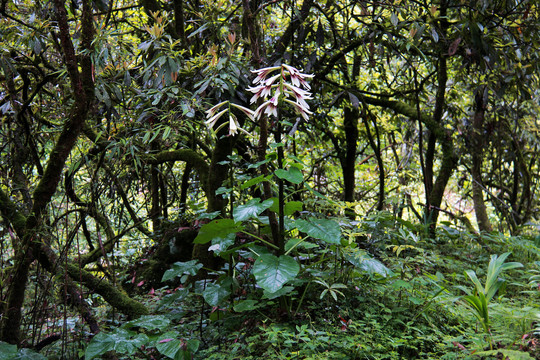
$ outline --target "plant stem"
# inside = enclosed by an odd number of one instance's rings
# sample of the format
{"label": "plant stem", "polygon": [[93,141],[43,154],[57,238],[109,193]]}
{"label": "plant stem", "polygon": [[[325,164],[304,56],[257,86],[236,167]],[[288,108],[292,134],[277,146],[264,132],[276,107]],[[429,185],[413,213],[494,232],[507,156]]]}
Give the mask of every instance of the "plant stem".
{"label": "plant stem", "polygon": [[[260,130],[260,134],[258,148],[258,157],[259,161],[264,161],[266,158],[266,151],[268,143],[268,125],[266,116],[261,116],[259,124]],[[274,243],[278,245],[279,233],[279,229],[275,215],[275,213],[269,210],[267,210],[268,217]],[[269,181],[264,181],[263,186],[264,200],[268,200],[272,197],[272,193]],[[260,166],[262,175],[267,176],[268,174],[268,168],[265,163]],[[280,249],[279,245],[277,248]]]}
{"label": "plant stem", "polygon": [[[284,235],[285,231],[284,226],[284,183],[282,179],[278,178],[278,197],[279,215],[278,213],[279,221],[279,236],[278,240],[279,254],[277,255],[282,255],[284,252]],[[281,145],[277,148],[278,155],[277,159],[278,163],[278,169],[283,169],[283,161],[284,155],[283,146]],[[281,141],[281,137],[282,127],[281,123],[278,118],[277,126],[277,130],[275,134],[275,138],[278,145]]]}

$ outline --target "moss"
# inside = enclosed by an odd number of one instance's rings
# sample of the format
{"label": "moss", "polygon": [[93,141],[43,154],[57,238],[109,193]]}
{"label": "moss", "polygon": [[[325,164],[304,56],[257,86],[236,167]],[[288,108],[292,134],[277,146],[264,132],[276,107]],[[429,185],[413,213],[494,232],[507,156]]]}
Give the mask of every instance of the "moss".
{"label": "moss", "polygon": [[112,306],[124,314],[133,317],[137,317],[149,314],[148,309],[142,304],[130,298],[124,291],[119,289],[105,279],[99,279],[95,277],[87,271],[73,264],[67,264],[67,270],[69,274],[75,281],[79,281],[85,285],[85,286],[99,294]]}
{"label": "moss", "polygon": [[7,222],[12,224],[13,227],[18,236],[22,238],[24,236],[25,226],[27,219],[20,213],[15,205],[4,191],[0,190],[0,212]]}

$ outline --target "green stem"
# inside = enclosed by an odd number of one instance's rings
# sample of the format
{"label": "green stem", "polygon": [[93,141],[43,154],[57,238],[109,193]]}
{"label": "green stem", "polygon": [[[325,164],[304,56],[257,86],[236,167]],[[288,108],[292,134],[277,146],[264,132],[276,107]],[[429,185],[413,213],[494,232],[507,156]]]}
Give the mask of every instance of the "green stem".
{"label": "green stem", "polygon": [[305,237],[295,244],[288,250],[286,251],[284,255],[288,255],[291,251],[301,243],[305,241],[309,236],[307,236]]}
{"label": "green stem", "polygon": [[260,241],[266,245],[273,248],[277,250],[279,250],[278,246],[275,245],[270,242],[259,237],[255,235],[245,231],[243,231],[241,232],[252,237]]}
{"label": "green stem", "polygon": [[[278,178],[278,191],[279,213],[278,215],[279,219],[279,237],[278,239],[279,255],[283,254],[284,250],[284,236],[285,232],[284,225],[284,183],[282,179]],[[282,144],[277,148],[278,156],[277,158],[278,162],[278,169],[283,169],[283,163],[284,153]],[[281,123],[278,118],[276,137],[276,142],[279,144],[281,141],[281,135],[282,127]]]}

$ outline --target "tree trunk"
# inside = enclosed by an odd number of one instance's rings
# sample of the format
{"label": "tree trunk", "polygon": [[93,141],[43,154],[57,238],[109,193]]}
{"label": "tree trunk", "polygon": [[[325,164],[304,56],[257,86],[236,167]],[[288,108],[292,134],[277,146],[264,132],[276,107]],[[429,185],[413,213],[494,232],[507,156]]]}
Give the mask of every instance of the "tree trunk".
{"label": "tree trunk", "polygon": [[471,170],[472,180],[473,202],[479,231],[492,232],[492,227],[488,217],[483,195],[482,169],[483,159],[483,152],[485,144],[484,128],[485,112],[486,106],[484,97],[487,95],[487,89],[482,88],[477,91],[475,98],[475,110],[470,137],[471,141],[471,148],[472,166]]}
{"label": "tree trunk", "polygon": [[[66,160],[75,144],[84,124],[89,111],[92,91],[87,88],[93,85],[91,78],[92,70],[88,68],[89,62],[81,60],[82,72],[79,72],[79,64],[70,35],[66,9],[63,0],[55,0],[56,12],[59,29],[59,36],[67,71],[71,81],[71,85],[75,101],[73,105],[68,119],[51,153],[43,175],[34,192],[32,210],[26,220],[23,233],[18,233],[21,243],[21,249],[14,263],[14,276],[9,286],[7,300],[0,325],[0,339],[9,343],[18,344],[20,340],[20,326],[22,309],[30,265],[34,256],[35,248],[38,244],[39,229],[42,215],[56,190],[61,177]],[[87,1],[83,1],[82,32],[81,36],[83,48],[90,50],[93,27],[91,16],[91,8]]]}
{"label": "tree trunk", "polygon": [[[208,202],[207,212],[212,212],[219,211],[224,216],[224,212],[228,201],[220,195],[216,195],[216,190],[221,187],[224,181],[228,178],[230,167],[228,163],[229,159],[228,156],[232,153],[235,137],[226,135],[226,130],[223,129],[216,134],[218,138],[213,153],[211,163],[208,169],[208,174],[206,179],[201,179],[201,182],[206,182],[206,194]],[[221,260],[208,250],[210,243],[205,244],[195,244],[193,251],[193,258],[201,262],[205,268],[216,269],[220,264]]]}
{"label": "tree trunk", "polygon": [[374,153],[379,169],[379,189],[377,207],[377,211],[382,211],[384,207],[385,191],[385,176],[384,163],[381,154],[380,140],[379,133],[375,120],[374,123],[374,127],[376,132],[377,138],[377,143],[375,140],[370,130],[368,118],[374,116],[367,111],[363,118],[363,122],[366,130],[366,134],[370,145]]}
{"label": "tree trunk", "polygon": [[[348,107],[344,107],[344,121],[345,141],[346,139],[344,158],[341,162],[343,174],[344,190],[344,201],[349,202],[354,202],[355,200],[354,193],[355,195],[355,171],[357,146],[359,134],[358,127],[358,123],[359,111]],[[346,209],[346,215],[353,220],[356,216],[354,208]],[[335,149],[339,152],[339,149]]]}

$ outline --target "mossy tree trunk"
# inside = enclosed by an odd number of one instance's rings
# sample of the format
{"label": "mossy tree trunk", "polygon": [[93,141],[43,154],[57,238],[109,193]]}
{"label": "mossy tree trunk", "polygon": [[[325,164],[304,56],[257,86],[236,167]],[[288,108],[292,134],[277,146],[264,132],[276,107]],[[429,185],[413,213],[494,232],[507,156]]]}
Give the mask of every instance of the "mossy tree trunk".
{"label": "mossy tree trunk", "polygon": [[[348,107],[344,107],[344,120],[345,142],[345,149],[344,156],[340,156],[340,162],[343,174],[344,190],[343,200],[347,202],[355,202],[355,182],[356,156],[358,145],[358,140],[359,136],[358,125],[359,112],[358,109]],[[354,208],[348,208],[345,214],[353,220],[356,216]]]}
{"label": "mossy tree trunk", "polygon": [[486,139],[484,133],[484,127],[486,103],[485,98],[487,94],[487,89],[481,88],[475,93],[475,110],[470,134],[472,167],[471,168],[472,181],[473,201],[477,223],[479,230],[488,232],[492,231],[492,226],[489,220],[483,196],[482,168],[484,152],[484,148],[486,144]]}
{"label": "mossy tree trunk", "polygon": [[[40,242],[40,227],[45,210],[57,188],[66,160],[77,140],[86,119],[92,101],[93,89],[91,62],[88,54],[80,57],[82,61],[78,61],[70,34],[65,5],[62,0],[54,0],[59,30],[59,38],[65,65],[71,81],[71,88],[74,102],[63,128],[50,155],[42,177],[33,194],[33,204],[30,214],[26,219],[23,229],[19,228],[18,236],[20,241],[19,250],[15,258],[13,274],[9,286],[6,304],[0,326],[0,339],[9,343],[17,344],[20,340],[20,328],[22,309],[30,265],[36,256],[37,247]],[[92,39],[94,34],[91,5],[88,1],[83,1],[83,10],[81,40],[82,48],[90,52]],[[4,216],[5,209],[1,209]]]}

